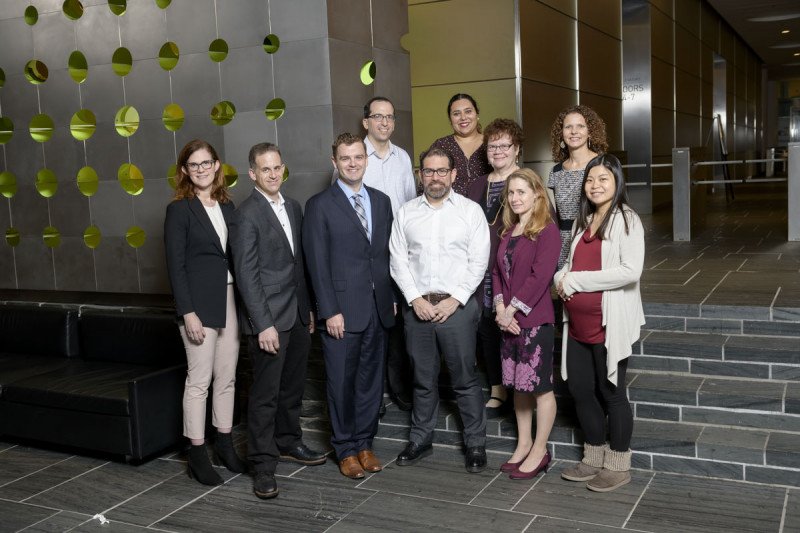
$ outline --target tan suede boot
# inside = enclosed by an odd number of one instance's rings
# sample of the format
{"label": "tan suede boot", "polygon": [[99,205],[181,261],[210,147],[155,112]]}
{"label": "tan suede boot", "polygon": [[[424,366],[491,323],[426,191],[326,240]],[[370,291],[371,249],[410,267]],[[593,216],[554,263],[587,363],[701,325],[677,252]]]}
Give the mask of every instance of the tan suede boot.
{"label": "tan suede boot", "polygon": [[587,489],[598,492],[607,492],[612,491],[630,482],[631,478],[630,473],[631,455],[631,451],[619,452],[607,448],[605,454],[603,468],[592,480],[587,483]]}
{"label": "tan suede boot", "polygon": [[602,469],[604,462],[604,458],[607,446],[596,446],[584,443],[584,456],[581,462],[562,471],[561,476],[563,479],[571,481],[588,481],[594,478]]}

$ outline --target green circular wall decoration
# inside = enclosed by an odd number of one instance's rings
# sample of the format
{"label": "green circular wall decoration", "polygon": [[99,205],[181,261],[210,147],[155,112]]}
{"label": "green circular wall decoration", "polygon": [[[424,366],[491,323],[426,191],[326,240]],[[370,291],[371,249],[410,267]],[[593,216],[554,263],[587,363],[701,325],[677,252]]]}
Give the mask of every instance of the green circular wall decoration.
{"label": "green circular wall decoration", "polygon": [[0,194],[7,198],[12,198],[16,194],[17,190],[17,183],[16,176],[12,172],[8,171],[0,172]]}
{"label": "green circular wall decoration", "polygon": [[172,0],[155,0],[156,5],[160,8],[162,9],[166,9],[170,4]]}
{"label": "green circular wall decoration", "polygon": [[173,69],[178,63],[180,54],[178,46],[173,42],[169,41],[164,43],[159,51],[158,58],[158,62],[163,69],[168,71]]}
{"label": "green circular wall decoration", "polygon": [[277,52],[280,46],[280,41],[278,37],[273,34],[269,34],[264,38],[263,45],[264,51],[269,54]]}
{"label": "green circular wall decoration", "polygon": [[77,178],[77,187],[83,195],[90,197],[96,193],[98,189],[99,178],[95,170],[89,166],[84,166],[78,171]]}
{"label": "green circular wall decoration", "polygon": [[125,14],[127,7],[127,0],[108,0],[108,6],[112,13],[118,16],[121,16]]}
{"label": "green circular wall decoration", "polygon": [[374,61],[367,61],[362,67],[360,73],[360,77],[362,84],[366,85],[370,85],[375,81],[376,73],[376,66]]}
{"label": "green circular wall decoration", "polygon": [[24,75],[29,82],[35,85],[44,83],[47,79],[49,74],[47,66],[41,60],[32,59],[26,63],[24,70]]}
{"label": "green circular wall decoration", "polygon": [[10,118],[0,116],[0,145],[4,145],[13,137],[14,127],[13,123]]}
{"label": "green circular wall decoration", "polygon": [[182,108],[177,103],[171,103],[164,107],[162,114],[162,122],[167,130],[173,132],[179,130],[183,125],[185,116]]}
{"label": "green circular wall decoration", "polygon": [[29,126],[29,131],[32,138],[36,141],[42,143],[48,141],[52,136],[54,128],[54,124],[52,118],[45,114],[38,114],[31,119]]}
{"label": "green circular wall decoration", "polygon": [[177,174],[177,164],[173,164],[168,168],[167,175],[167,181],[170,187],[175,190],[177,186],[176,184]]}
{"label": "green circular wall decoration", "polygon": [[213,62],[219,62],[223,61],[227,57],[229,50],[228,44],[224,39],[218,38],[211,42],[209,48],[209,56]]}
{"label": "green circular wall decoration", "polygon": [[38,20],[38,11],[35,6],[29,5],[24,12],[24,19],[26,23],[30,26],[32,26],[36,24]]}
{"label": "green circular wall decoration", "polygon": [[115,73],[120,76],[123,77],[130,73],[132,66],[132,56],[129,50],[125,47],[121,47],[116,49],[112,56],[112,67]]}
{"label": "green circular wall decoration", "polygon": [[6,230],[5,235],[6,241],[9,246],[14,247],[18,245],[20,241],[20,234],[18,230],[14,227],[10,227]]}
{"label": "green circular wall decoration", "polygon": [[144,178],[139,168],[132,164],[128,163],[124,163],[119,167],[118,174],[118,179],[122,188],[131,195],[135,196],[142,193],[144,185]]}
{"label": "green circular wall decoration", "polygon": [[236,168],[226,163],[222,164],[223,175],[225,179],[226,186],[230,188],[234,187],[238,181],[238,172]]}
{"label": "green circular wall decoration", "polygon": [[265,110],[265,114],[268,119],[273,121],[278,119],[282,117],[285,112],[285,101],[280,98],[275,98],[266,105]]}
{"label": "green circular wall decoration", "polygon": [[87,227],[83,235],[84,242],[87,247],[91,249],[94,249],[98,247],[102,238],[100,230],[96,225],[92,225]]}
{"label": "green circular wall decoration", "polygon": [[88,63],[83,53],[78,50],[74,50],[70,55],[68,61],[68,71],[71,78],[77,83],[82,83],[87,79],[88,73]]}
{"label": "green circular wall decoration", "polygon": [[46,167],[37,172],[35,187],[41,196],[48,198],[52,197],[56,194],[58,187],[58,182],[55,173]]}
{"label": "green circular wall decoration", "polygon": [[83,14],[84,9],[82,3],[78,0],[65,0],[62,5],[62,11],[66,17],[72,20],[76,20],[80,18]]}
{"label": "green circular wall decoration", "polygon": [[132,106],[127,105],[119,109],[115,116],[115,128],[118,134],[123,137],[130,137],[138,130],[140,118],[137,110]]}
{"label": "green circular wall decoration", "polygon": [[236,111],[234,104],[231,101],[223,100],[214,105],[211,111],[210,116],[213,123],[219,126],[227,125],[234,118]]}
{"label": "green circular wall decoration", "polygon": [[81,109],[73,115],[70,121],[70,133],[76,140],[83,141],[87,140],[95,133],[96,127],[96,118],[93,112],[88,109]]}
{"label": "green circular wall decoration", "polygon": [[43,236],[44,244],[50,248],[57,248],[60,244],[60,232],[55,227],[51,226],[46,226],[43,231]]}
{"label": "green circular wall decoration", "polygon": [[282,179],[282,182],[286,182],[288,179],[290,174],[288,165],[284,165],[284,171]]}
{"label": "green circular wall decoration", "polygon": [[134,248],[138,248],[144,245],[146,237],[146,235],[143,229],[137,226],[131,226],[126,232],[126,240],[129,245]]}

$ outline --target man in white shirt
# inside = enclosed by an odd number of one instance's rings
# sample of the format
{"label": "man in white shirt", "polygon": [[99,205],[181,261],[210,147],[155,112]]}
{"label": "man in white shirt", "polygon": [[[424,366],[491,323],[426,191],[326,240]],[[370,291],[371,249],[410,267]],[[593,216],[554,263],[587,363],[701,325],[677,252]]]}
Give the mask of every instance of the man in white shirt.
{"label": "man in white shirt", "polygon": [[308,448],[302,441],[302,432],[299,420],[305,383],[308,353],[311,345],[310,333],[314,332],[314,317],[306,281],[301,237],[302,213],[299,202],[280,193],[285,169],[278,146],[270,143],[260,143],[251,148],[249,156],[249,174],[255,183],[252,193],[236,210],[230,233],[237,287],[243,303],[240,307],[240,324],[246,337],[253,370],[253,383],[249,395],[248,418],[248,459],[254,464],[255,474],[253,489],[257,497],[265,499],[277,496],[278,490],[274,475],[277,461],[290,461],[305,465],[317,465],[326,462],[326,455]]}
{"label": "man in white shirt", "polygon": [[452,190],[452,184],[456,176],[452,156],[441,149],[433,148],[421,155],[420,172],[424,194],[404,204],[395,216],[390,243],[391,273],[409,306],[405,306],[404,314],[407,348],[412,361],[414,380],[412,423],[408,445],[395,462],[400,466],[411,465],[432,452],[432,443],[439,402],[438,387],[440,350],[448,368],[464,428],[463,434],[466,450],[465,466],[468,472],[479,472],[486,467],[485,436],[486,418],[482,391],[475,374],[476,330],[480,314],[479,305],[471,295],[482,281],[487,266],[490,247],[489,227],[479,205]]}
{"label": "man in white shirt", "polygon": [[[388,98],[376,95],[365,104],[362,124],[366,131],[365,141],[368,163],[363,179],[364,184],[379,190],[389,196],[393,215],[406,202],[416,197],[416,186],[411,159],[405,150],[393,144],[390,139],[394,131],[396,122],[394,106]],[[387,351],[386,368],[387,379],[390,397],[401,410],[407,411],[411,409],[411,371],[405,347],[404,336],[404,326],[401,313],[396,318],[395,326],[389,331],[389,346]],[[399,290],[396,298],[400,301]]]}

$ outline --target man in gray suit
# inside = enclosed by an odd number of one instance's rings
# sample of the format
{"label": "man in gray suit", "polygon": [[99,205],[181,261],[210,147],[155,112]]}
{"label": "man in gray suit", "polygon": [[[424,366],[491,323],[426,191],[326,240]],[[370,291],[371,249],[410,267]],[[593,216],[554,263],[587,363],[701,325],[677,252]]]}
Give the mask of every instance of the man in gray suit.
{"label": "man in gray suit", "polygon": [[298,202],[280,194],[285,169],[278,146],[270,143],[261,143],[252,147],[249,154],[249,174],[255,183],[251,196],[242,202],[236,211],[230,231],[237,285],[242,302],[240,323],[246,336],[253,369],[253,384],[250,392],[248,411],[248,458],[255,467],[254,492],[261,499],[276,497],[278,490],[274,475],[278,459],[308,465],[323,464],[326,459],[325,454],[311,450],[303,442],[299,419],[305,382],[310,335],[314,330],[314,318],[306,285],[301,236],[302,213]]}

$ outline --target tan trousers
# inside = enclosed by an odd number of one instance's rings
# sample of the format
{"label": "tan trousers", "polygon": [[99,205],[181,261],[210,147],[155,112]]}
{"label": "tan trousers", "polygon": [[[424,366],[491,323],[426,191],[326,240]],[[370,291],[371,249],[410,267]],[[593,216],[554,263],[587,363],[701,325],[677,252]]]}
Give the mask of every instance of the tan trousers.
{"label": "tan trousers", "polygon": [[216,428],[228,428],[233,426],[233,412],[235,397],[235,387],[236,369],[239,351],[239,330],[234,298],[234,288],[229,283],[227,297],[226,328],[204,328],[206,336],[203,343],[199,345],[189,340],[184,325],[179,326],[181,336],[186,350],[188,367],[183,399],[184,427],[184,436],[190,439],[204,439],[205,433],[206,400],[209,386],[213,376],[212,423]]}

